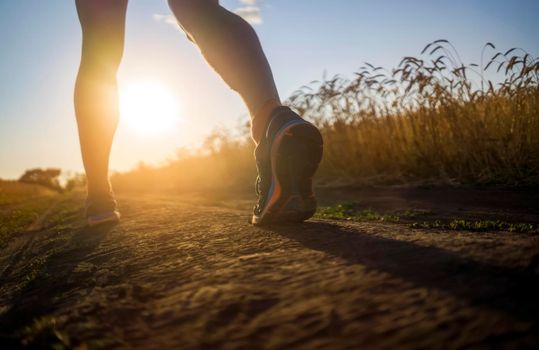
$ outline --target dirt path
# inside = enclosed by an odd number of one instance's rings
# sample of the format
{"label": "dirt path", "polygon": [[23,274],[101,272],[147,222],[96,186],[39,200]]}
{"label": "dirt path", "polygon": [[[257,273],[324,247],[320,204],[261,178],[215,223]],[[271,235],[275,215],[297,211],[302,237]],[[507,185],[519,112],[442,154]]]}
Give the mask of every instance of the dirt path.
{"label": "dirt path", "polygon": [[[314,221],[299,225],[268,228],[255,228],[247,224],[248,214],[245,210],[188,203],[173,197],[125,196],[120,198],[124,219],[119,226],[91,230],[81,226],[80,213],[68,200],[59,213],[41,224],[43,228],[0,282],[0,341],[15,347],[23,337],[43,345],[69,336],[71,345],[83,342],[91,347],[157,349],[195,348],[268,349],[473,348],[536,348],[539,344],[539,273],[538,269],[539,237],[528,234],[506,233],[475,233],[414,230],[401,225],[328,221]],[[35,329],[24,337],[15,332],[44,315],[59,333],[46,337]],[[9,247],[0,254],[0,268],[9,261],[14,251]]]}

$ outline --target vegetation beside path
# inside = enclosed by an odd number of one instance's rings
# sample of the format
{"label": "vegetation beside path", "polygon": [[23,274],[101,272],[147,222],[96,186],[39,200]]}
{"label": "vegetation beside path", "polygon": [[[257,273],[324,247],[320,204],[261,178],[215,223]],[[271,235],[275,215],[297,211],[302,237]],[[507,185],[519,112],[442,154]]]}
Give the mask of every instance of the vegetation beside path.
{"label": "vegetation beside path", "polygon": [[0,248],[4,246],[13,235],[26,229],[39,219],[41,215],[57,201],[60,195],[56,192],[40,185],[23,183],[16,181],[8,181],[0,180]]}
{"label": "vegetation beside path", "polygon": [[[468,64],[461,60],[457,51],[447,40],[438,40],[427,45],[418,57],[405,57],[398,66],[390,70],[365,63],[352,78],[338,76],[304,86],[290,97],[287,103],[306,118],[315,122],[320,128],[324,138],[324,156],[316,180],[322,184],[390,185],[401,184],[539,186],[539,60],[521,49],[499,50],[489,42],[480,52],[481,62]],[[113,176],[113,183],[117,189],[165,189],[183,191],[195,188],[244,188],[253,183],[256,171],[253,161],[253,146],[245,123],[242,134],[219,131],[210,136],[199,150],[181,150],[175,158],[159,166],[140,165],[137,169]]]}

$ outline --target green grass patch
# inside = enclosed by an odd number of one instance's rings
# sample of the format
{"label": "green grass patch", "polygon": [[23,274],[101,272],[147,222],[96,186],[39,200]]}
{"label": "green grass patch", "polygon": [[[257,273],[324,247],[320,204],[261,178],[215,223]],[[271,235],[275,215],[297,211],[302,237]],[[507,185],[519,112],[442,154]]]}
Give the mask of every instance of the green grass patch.
{"label": "green grass patch", "polygon": [[454,219],[451,221],[446,223],[437,220],[430,222],[426,221],[422,222],[415,222],[409,225],[413,228],[420,228],[431,229],[433,228],[460,231],[482,232],[497,231],[501,231],[525,233],[539,233],[539,225],[530,223],[514,223],[497,220],[476,220]]}
{"label": "green grass patch", "polygon": [[25,230],[47,210],[55,204],[55,210],[48,216],[44,225],[49,226],[52,222],[58,230],[72,228],[73,223],[80,212],[82,197],[81,193],[77,192],[71,192],[67,194],[59,194],[37,185],[22,184],[11,181],[4,181],[0,180],[0,249],[6,245],[14,234]]}
{"label": "green grass patch", "polygon": [[37,198],[9,207],[3,207],[0,211],[0,248],[4,247],[10,239],[12,235],[23,230],[30,225],[52,205],[56,200],[56,196],[46,196]]}
{"label": "green grass patch", "polygon": [[319,208],[314,218],[325,219],[330,219],[356,221],[363,222],[383,222],[408,224],[412,228],[435,229],[439,229],[460,231],[483,232],[501,231],[525,233],[539,233],[539,225],[531,223],[514,223],[497,220],[470,220],[458,218],[446,221],[434,220],[429,220],[418,222],[410,222],[420,217],[424,218],[434,214],[433,212],[425,210],[408,210],[400,212],[389,213],[385,213],[363,208],[359,202],[348,202]]}
{"label": "green grass patch", "polygon": [[368,209],[362,209],[359,203],[351,202],[349,203],[344,203],[326,207],[320,207],[315,216],[316,218],[327,219],[352,220],[353,221],[368,221],[391,222],[399,222],[401,218],[399,215],[391,214],[384,214]]}

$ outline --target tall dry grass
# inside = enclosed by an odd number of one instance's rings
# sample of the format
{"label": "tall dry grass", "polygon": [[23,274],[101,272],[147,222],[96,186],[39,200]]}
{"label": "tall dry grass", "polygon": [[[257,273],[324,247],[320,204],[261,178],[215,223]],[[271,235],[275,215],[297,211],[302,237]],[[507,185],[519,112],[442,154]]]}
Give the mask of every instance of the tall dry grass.
{"label": "tall dry grass", "polygon": [[26,201],[31,201],[47,197],[52,197],[57,194],[57,192],[41,185],[23,183],[18,181],[2,180],[0,178],[0,215],[5,210],[11,209],[10,206],[22,203]]}
{"label": "tall dry grass", "polygon": [[[453,46],[445,39],[428,44],[418,57],[405,57],[396,68],[390,71],[368,64],[360,68],[353,79],[339,77],[305,86],[289,97],[288,103],[306,118],[314,121],[321,128],[325,144],[324,158],[317,179],[323,183],[386,184],[416,183],[534,185],[539,184],[539,60],[519,48],[497,53],[493,44],[489,43],[483,48],[480,64],[464,64]],[[256,171],[252,162],[252,146],[247,139],[233,139],[224,134],[215,134],[208,142],[218,146],[203,149],[176,160],[161,168],[142,168],[126,174],[116,176],[116,183],[130,183],[130,187],[140,187],[140,183],[172,186],[176,188],[217,187],[239,186],[251,183]]]}
{"label": "tall dry grass", "polygon": [[[446,40],[438,40],[426,46],[420,58],[405,57],[397,68],[390,73],[371,65],[363,66],[352,81],[339,77],[320,83],[316,90],[309,87],[303,88],[291,97],[291,103],[305,115],[318,121],[325,136],[325,162],[322,168],[324,177],[344,179],[351,182],[374,183],[427,181],[449,183],[501,183],[506,184],[537,183],[539,166],[539,61],[519,49],[511,49],[504,53],[496,53],[485,65],[463,64],[454,48]],[[483,56],[495,47],[490,43],[484,47]]]}

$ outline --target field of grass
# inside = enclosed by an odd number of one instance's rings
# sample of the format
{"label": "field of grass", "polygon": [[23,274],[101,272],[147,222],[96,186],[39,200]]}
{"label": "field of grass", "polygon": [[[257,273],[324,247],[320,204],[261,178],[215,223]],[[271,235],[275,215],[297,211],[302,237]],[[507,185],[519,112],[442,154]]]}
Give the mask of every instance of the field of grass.
{"label": "field of grass", "polygon": [[21,231],[33,223],[49,206],[57,200],[58,193],[39,185],[22,183],[15,181],[8,181],[0,180],[0,248],[4,246],[9,239],[13,234]]}
{"label": "field of grass", "polygon": [[[353,79],[339,77],[305,86],[292,95],[286,102],[306,118],[315,122],[321,129],[325,144],[324,158],[316,181],[325,184],[361,184],[365,185],[394,184],[451,184],[534,186],[539,184],[539,61],[519,48],[499,53],[490,42],[481,51],[481,64],[464,64],[453,46],[445,40],[439,40],[427,45],[419,57],[405,57],[398,67],[390,71],[368,64],[360,68]],[[224,131],[211,136],[204,147],[159,167],[142,166],[130,172],[114,175],[113,182],[117,189],[156,189],[178,190],[244,187],[251,186],[256,173],[252,158],[253,146],[247,136],[238,139],[231,137]]]}

